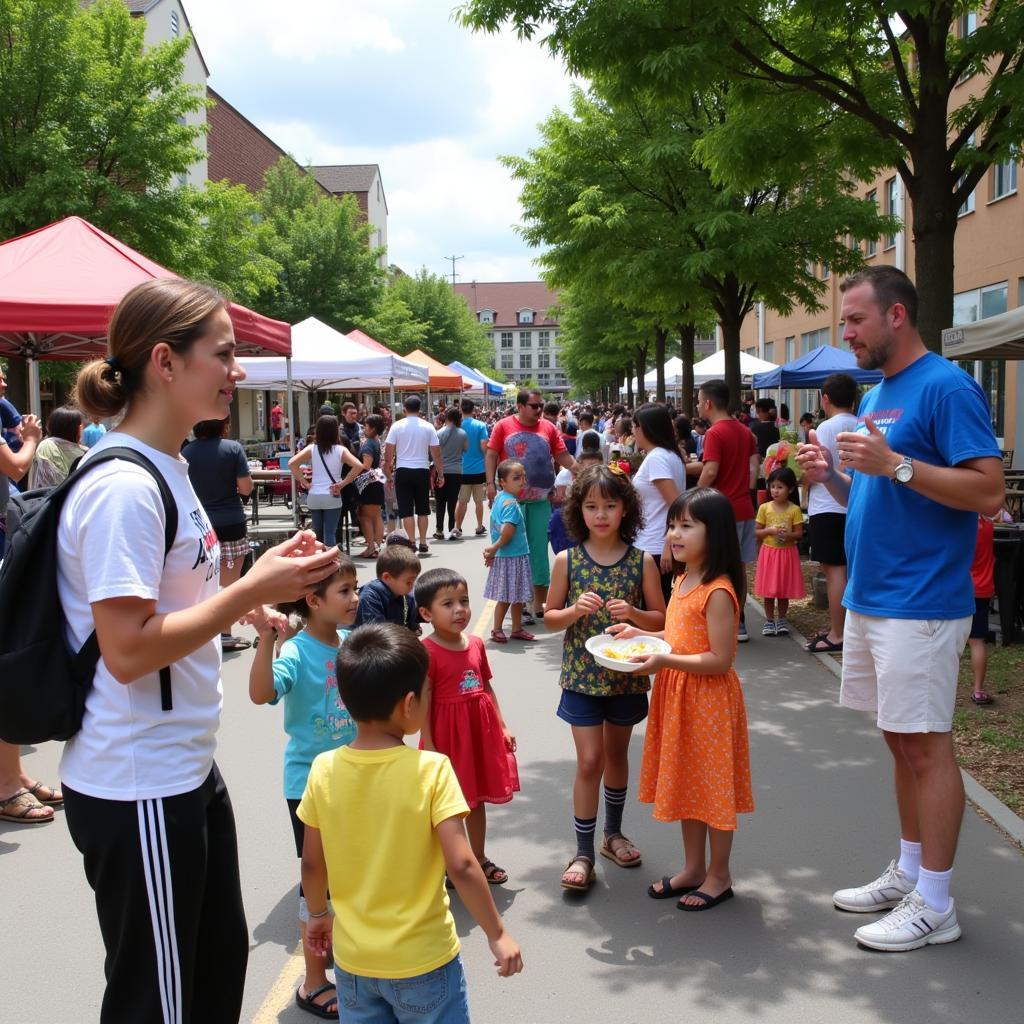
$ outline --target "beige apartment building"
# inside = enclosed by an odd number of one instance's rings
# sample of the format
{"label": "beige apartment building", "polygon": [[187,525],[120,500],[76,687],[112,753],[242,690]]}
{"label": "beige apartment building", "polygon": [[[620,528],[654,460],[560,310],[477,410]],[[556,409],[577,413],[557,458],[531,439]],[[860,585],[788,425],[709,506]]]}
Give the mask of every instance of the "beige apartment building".
{"label": "beige apartment building", "polygon": [[[952,327],[994,316],[1024,304],[1024,201],[1018,193],[1020,161],[1010,160],[990,168],[962,208],[955,240],[955,298]],[[801,309],[785,317],[759,306],[744,324],[740,346],[747,352],[781,365],[824,343],[846,348],[841,336],[839,280],[820,264],[815,270],[825,286],[822,311],[814,314]],[[1016,450],[1015,464],[1024,464],[1024,409],[1019,409],[1019,397],[1024,399],[1024,361],[978,361],[961,364],[979,381],[990,400],[994,430],[1003,448]],[[906,227],[900,234],[859,245],[867,263],[896,265],[914,279],[914,246]],[[890,171],[861,186],[859,194],[873,198],[883,212],[895,214],[906,226],[911,220],[909,204],[897,173]],[[818,391],[782,391],[781,400],[788,404],[793,421],[804,411],[818,410]],[[951,102],[957,105],[980,85],[976,79],[965,79],[954,90]],[[962,24],[961,30],[973,31],[974,21]]]}

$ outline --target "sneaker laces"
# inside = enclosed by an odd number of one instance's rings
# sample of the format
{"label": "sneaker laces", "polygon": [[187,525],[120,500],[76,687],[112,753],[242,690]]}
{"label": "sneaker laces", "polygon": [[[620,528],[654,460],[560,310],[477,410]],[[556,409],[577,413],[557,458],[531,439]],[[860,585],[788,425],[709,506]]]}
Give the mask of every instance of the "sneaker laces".
{"label": "sneaker laces", "polygon": [[893,930],[902,926],[926,907],[922,897],[914,890],[905,896],[897,906],[879,923],[884,925],[887,929]]}
{"label": "sneaker laces", "polygon": [[898,866],[896,860],[892,860],[886,870],[876,879],[864,885],[857,888],[856,892],[864,892],[889,886],[895,885],[898,879]]}

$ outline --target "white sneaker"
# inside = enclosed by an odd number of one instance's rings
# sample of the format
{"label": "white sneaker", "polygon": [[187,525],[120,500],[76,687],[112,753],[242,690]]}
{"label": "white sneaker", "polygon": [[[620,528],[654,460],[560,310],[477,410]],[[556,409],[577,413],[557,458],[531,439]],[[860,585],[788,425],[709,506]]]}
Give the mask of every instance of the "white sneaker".
{"label": "white sneaker", "polygon": [[788,624],[785,619],[779,619],[775,621],[775,631],[777,636],[788,636],[790,632]]}
{"label": "white sneaker", "polygon": [[765,620],[762,629],[762,635],[766,637],[776,636],[776,624],[774,620]]}
{"label": "white sneaker", "polygon": [[886,916],[855,931],[855,941],[866,947],[881,951],[908,951],[930,944],[952,943],[962,935],[956,916],[954,901],[950,899],[948,909],[944,912],[937,912],[928,907],[919,893],[914,889]]}
{"label": "white sneaker", "polygon": [[838,890],[833,895],[834,905],[840,909],[856,913],[868,913],[896,907],[908,895],[914,890],[914,884],[898,867],[894,859],[880,877],[865,885],[858,887]]}
{"label": "white sneaker", "polygon": [[737,643],[745,643],[749,641],[749,636],[745,622],[741,622],[738,628]]}

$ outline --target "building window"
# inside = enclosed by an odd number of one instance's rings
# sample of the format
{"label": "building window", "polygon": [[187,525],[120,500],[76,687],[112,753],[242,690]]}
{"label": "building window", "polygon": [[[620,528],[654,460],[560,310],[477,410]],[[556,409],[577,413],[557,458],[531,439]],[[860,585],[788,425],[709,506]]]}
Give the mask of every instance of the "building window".
{"label": "building window", "polygon": [[959,16],[957,20],[957,34],[962,40],[977,31],[977,11],[970,10]]}
{"label": "building window", "polygon": [[770,362],[774,362],[774,341],[770,342],[766,342],[764,348],[764,359]]}
{"label": "building window", "polygon": [[558,356],[557,351],[551,352],[551,363],[552,367],[558,367]]}
{"label": "building window", "polygon": [[551,379],[551,375],[547,373],[539,373],[537,378],[539,384],[548,384]]}
{"label": "building window", "polygon": [[953,325],[960,326],[1006,312],[1008,299],[1008,282],[1003,282],[959,293],[954,296]]}
{"label": "building window", "polygon": [[550,352],[540,352],[538,356],[538,368],[550,368],[551,365]]}
{"label": "building window", "polygon": [[830,340],[830,328],[826,327],[817,330],[801,334],[801,355],[807,354],[813,349],[829,344]]}
{"label": "building window", "polygon": [[521,324],[532,324],[534,320],[534,311],[530,309],[523,309],[519,311],[518,318],[518,322]]}
{"label": "building window", "polygon": [[[866,243],[866,256],[871,257],[875,255],[877,251],[877,242],[870,238]],[[877,189],[873,189],[866,194],[866,199],[877,206],[878,199],[877,196]]]}
{"label": "building window", "polygon": [[529,348],[532,344],[531,332],[527,331],[519,331],[519,344],[521,348]]}
{"label": "building window", "polygon": [[511,370],[513,367],[513,357],[512,353],[505,353],[503,352],[500,357],[500,368],[503,370]]}
{"label": "building window", "polygon": [[1017,163],[1014,156],[1009,160],[993,165],[992,174],[992,200],[996,200],[1017,191]]}
{"label": "building window", "polygon": [[[897,178],[895,176],[886,182],[886,197],[887,213],[892,217],[898,216],[899,212],[898,207],[899,203],[899,199]],[[891,235],[887,235],[885,241],[885,248],[888,249],[895,247],[896,243],[896,234]]]}
{"label": "building window", "polygon": [[494,311],[487,309],[485,310],[481,310],[479,314],[479,319],[482,324],[494,324]]}
{"label": "building window", "polygon": [[538,331],[538,348],[544,349],[550,347],[551,332],[547,330]]}
{"label": "building window", "polygon": [[796,341],[795,336],[790,336],[785,339],[785,359],[787,363],[793,360],[796,355]]}
{"label": "building window", "polygon": [[980,384],[989,402],[991,423],[995,434],[999,437],[1004,436],[1005,426],[1004,420],[1005,392],[1005,373],[1006,365],[1005,360],[987,360],[981,362]]}
{"label": "building window", "polygon": [[511,349],[513,346],[513,333],[510,331],[502,331],[500,337],[500,344],[502,349]]}
{"label": "building window", "polygon": [[170,21],[171,35],[177,37],[180,33],[180,28],[178,15],[177,11],[173,10],[170,13]]}
{"label": "building window", "polygon": [[822,263],[822,280],[825,281],[829,280],[830,276],[830,268],[828,263]]}
{"label": "building window", "polygon": [[1003,282],[998,284],[985,287],[981,289],[980,313],[981,320],[1007,312],[1008,288],[1008,282]]}
{"label": "building window", "polygon": [[532,369],[532,355],[529,353],[520,353],[519,368],[522,369]]}

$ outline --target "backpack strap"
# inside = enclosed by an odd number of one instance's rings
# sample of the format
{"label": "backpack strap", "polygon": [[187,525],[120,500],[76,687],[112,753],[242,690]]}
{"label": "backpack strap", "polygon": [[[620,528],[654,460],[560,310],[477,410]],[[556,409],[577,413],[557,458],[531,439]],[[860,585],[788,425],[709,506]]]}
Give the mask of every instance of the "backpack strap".
{"label": "backpack strap", "polygon": [[[165,513],[164,554],[165,563],[176,537],[178,525],[177,505],[169,486],[160,471],[148,457],[133,448],[118,446],[104,449],[90,458],[82,466],[76,466],[75,470],[61,486],[66,493],[72,485],[93,467],[118,459],[140,467],[150,473],[157,485]],[[159,671],[162,711],[172,711],[171,680],[170,666],[164,666]],[[98,639],[93,631],[79,655],[97,661],[99,656]]]}

